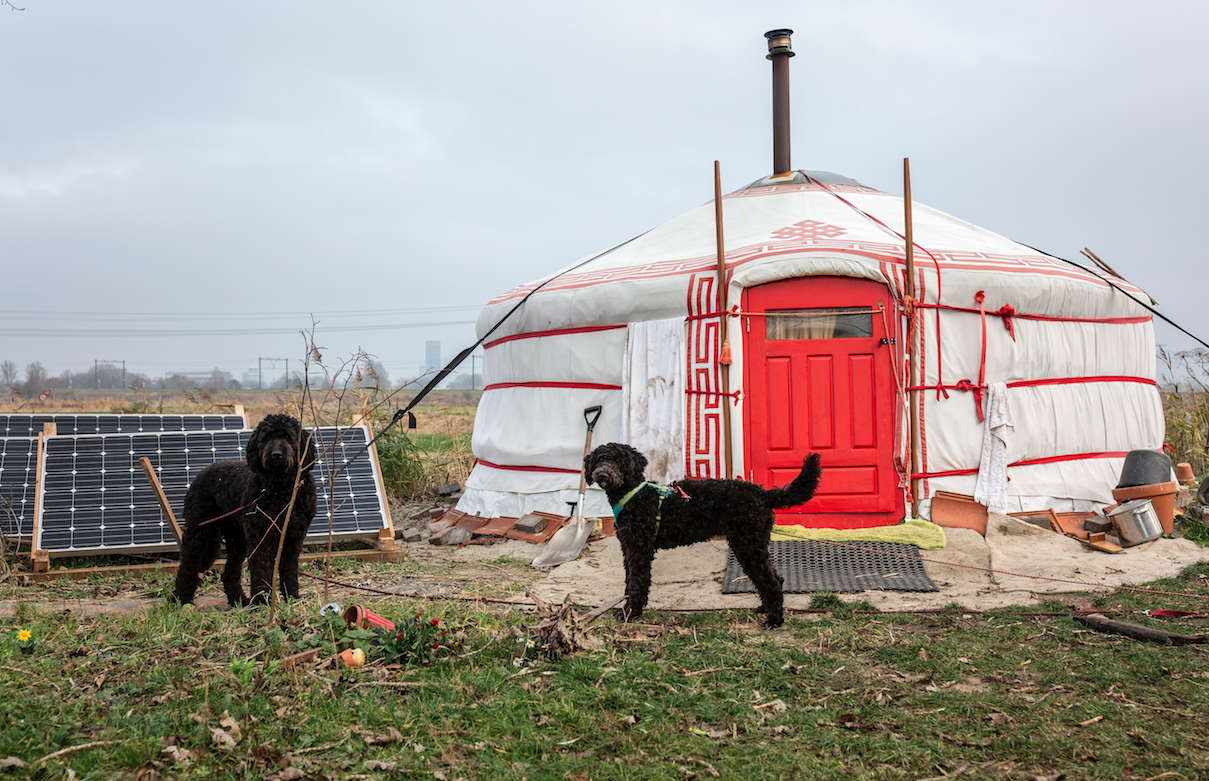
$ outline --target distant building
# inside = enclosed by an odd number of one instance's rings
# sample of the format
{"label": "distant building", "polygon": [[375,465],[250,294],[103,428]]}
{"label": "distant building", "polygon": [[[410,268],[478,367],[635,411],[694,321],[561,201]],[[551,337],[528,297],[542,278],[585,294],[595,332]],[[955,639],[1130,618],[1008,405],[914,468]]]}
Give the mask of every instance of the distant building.
{"label": "distant building", "polygon": [[426,341],[426,348],[425,372],[433,372],[438,371],[442,368],[440,341]]}
{"label": "distant building", "polygon": [[[190,387],[204,388],[211,384],[215,376],[215,369],[204,371],[197,371],[167,372],[164,376],[169,377],[179,376],[184,378]],[[218,373],[221,377],[222,383],[221,387],[226,387],[228,382],[234,377],[231,373],[219,370]]]}

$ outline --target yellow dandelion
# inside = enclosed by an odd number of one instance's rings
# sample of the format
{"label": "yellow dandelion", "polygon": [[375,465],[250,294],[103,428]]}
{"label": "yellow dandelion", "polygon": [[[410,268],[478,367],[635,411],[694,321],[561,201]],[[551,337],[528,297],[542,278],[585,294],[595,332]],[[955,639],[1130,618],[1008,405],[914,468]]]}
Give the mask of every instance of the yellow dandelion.
{"label": "yellow dandelion", "polygon": [[21,629],[18,633],[18,642],[27,642],[32,638],[32,634],[29,630]]}

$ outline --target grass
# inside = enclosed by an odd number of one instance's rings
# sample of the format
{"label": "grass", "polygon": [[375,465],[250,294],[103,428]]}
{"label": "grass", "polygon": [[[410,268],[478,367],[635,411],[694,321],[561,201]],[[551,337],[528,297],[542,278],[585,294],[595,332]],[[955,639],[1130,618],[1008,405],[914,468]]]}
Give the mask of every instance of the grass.
{"label": "grass", "polygon": [[[182,608],[160,603],[138,615],[86,615],[19,602],[12,624],[32,633],[28,654],[9,628],[0,649],[0,689],[8,703],[0,718],[0,758],[15,757],[27,766],[15,772],[41,778],[100,777],[242,778],[647,779],[722,777],[761,779],[912,779],[958,775],[967,779],[1028,779],[1060,773],[1067,779],[1209,776],[1209,677],[1205,645],[1159,646],[1090,631],[1072,620],[1064,604],[980,613],[884,614],[833,595],[817,595],[810,613],[793,614],[780,631],[761,630],[750,612],[650,613],[636,626],[601,617],[592,627],[601,649],[561,659],[547,659],[525,644],[538,619],[531,613],[475,599],[367,599],[360,603],[395,621],[436,618],[447,633],[433,664],[384,666],[376,656],[361,670],[313,663],[287,669],[284,656],[336,638],[311,600],[288,604],[277,625],[266,625],[268,611]],[[1200,632],[1209,617],[1162,621],[1137,613],[1147,607],[1209,609],[1204,599],[1118,592],[1098,599],[1097,607],[1125,620],[1184,633]],[[1200,564],[1152,588],[1209,597],[1209,566]],[[515,580],[529,568],[501,558],[489,564]],[[504,598],[516,589],[485,582],[473,594]],[[357,578],[374,582],[392,569],[366,566]],[[33,599],[6,583],[5,598]],[[438,574],[431,562],[406,576]],[[159,594],[168,582],[152,579],[145,588]]]}
{"label": "grass", "polygon": [[[336,596],[397,620],[436,618],[447,633],[434,663],[387,665],[371,651],[369,665],[356,670],[325,662],[286,667],[285,657],[320,643],[328,660],[337,634],[318,614],[321,598],[287,604],[271,626],[266,611],[180,608],[164,603],[171,574],[149,574],[139,581],[105,578],[19,586],[0,569],[0,599],[15,604],[0,632],[0,777],[292,779],[340,778],[537,779],[996,779],[1188,779],[1209,777],[1209,648],[1203,645],[1159,646],[1092,631],[1073,621],[1064,602],[978,613],[953,604],[945,613],[879,613],[866,601],[821,593],[777,631],[761,630],[750,612],[647,613],[639,625],[623,625],[606,616],[591,626],[602,647],[569,658],[548,659],[526,644],[538,620],[534,613],[486,600],[517,601],[533,569],[506,557],[461,572],[438,560],[413,557],[399,566],[332,560],[334,579],[394,592],[418,584],[452,584],[439,599],[382,598],[344,591]],[[1209,615],[1160,620],[1139,612],[1151,608],[1209,611],[1209,565],[1200,564],[1147,587],[1188,597],[1120,591],[1087,599],[1119,620],[1189,634],[1206,631]],[[453,481],[473,419],[473,408],[424,409],[411,443],[432,457],[431,485]],[[1194,460],[1204,437],[1203,396],[1168,397],[1168,430],[1180,435],[1172,461]],[[116,595],[154,597],[156,606],[136,615],[91,615],[61,606]],[[1195,505],[1177,520],[1177,532],[1204,545],[1209,535]],[[350,403],[322,412],[338,417],[358,406]]]}

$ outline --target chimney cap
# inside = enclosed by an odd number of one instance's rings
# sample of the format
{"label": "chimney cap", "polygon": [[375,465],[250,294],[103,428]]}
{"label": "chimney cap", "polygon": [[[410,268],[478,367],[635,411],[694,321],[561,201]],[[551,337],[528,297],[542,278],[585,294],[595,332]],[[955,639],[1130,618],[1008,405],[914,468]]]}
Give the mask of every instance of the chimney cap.
{"label": "chimney cap", "polygon": [[791,29],[777,29],[765,33],[765,36],[768,40],[769,53],[766,58],[771,60],[776,55],[796,56],[792,50],[790,37],[793,32]]}

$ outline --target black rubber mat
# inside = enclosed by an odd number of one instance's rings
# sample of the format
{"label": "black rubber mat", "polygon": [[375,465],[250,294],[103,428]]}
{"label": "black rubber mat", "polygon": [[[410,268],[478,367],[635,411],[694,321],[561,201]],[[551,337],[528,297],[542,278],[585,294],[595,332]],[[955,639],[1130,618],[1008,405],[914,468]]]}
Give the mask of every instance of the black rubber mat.
{"label": "black rubber mat", "polygon": [[[924,570],[918,547],[905,544],[881,542],[864,542],[838,543],[816,540],[793,540],[771,542],[771,559],[778,572],[784,579],[784,593],[833,592],[858,592],[868,590],[935,592],[939,590]],[[733,554],[729,552],[722,593],[754,593],[753,586],[738,564]]]}

